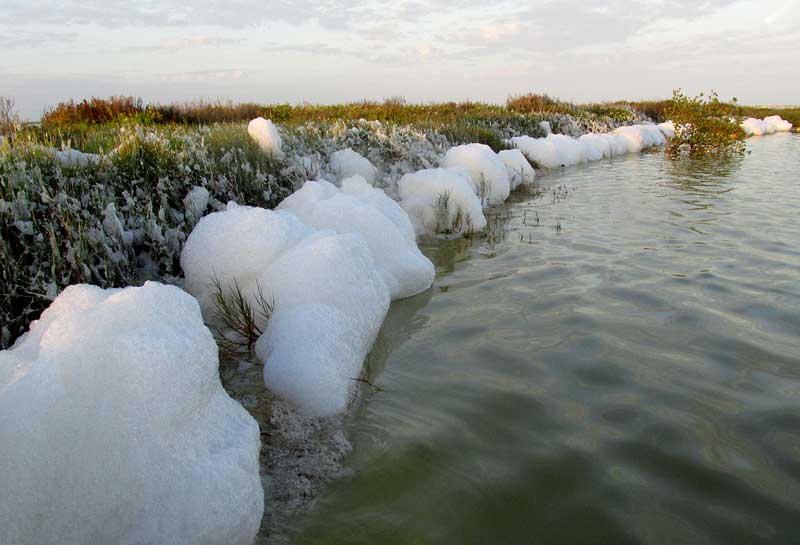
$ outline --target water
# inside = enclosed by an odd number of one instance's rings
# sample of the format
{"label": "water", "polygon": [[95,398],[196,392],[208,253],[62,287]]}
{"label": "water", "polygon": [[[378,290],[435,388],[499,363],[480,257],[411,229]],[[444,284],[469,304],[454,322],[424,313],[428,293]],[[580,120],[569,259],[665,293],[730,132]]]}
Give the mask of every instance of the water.
{"label": "water", "polygon": [[308,513],[293,522],[292,544],[669,544],[800,543],[800,175],[800,135],[776,135],[748,140],[749,156],[726,163],[672,162],[655,152],[548,174],[536,187],[514,197],[493,221],[495,230],[488,241],[427,241],[423,250],[436,263],[438,274],[432,291],[394,305],[369,363],[374,383],[384,390],[370,394],[346,427],[353,448],[340,475],[327,485]]}

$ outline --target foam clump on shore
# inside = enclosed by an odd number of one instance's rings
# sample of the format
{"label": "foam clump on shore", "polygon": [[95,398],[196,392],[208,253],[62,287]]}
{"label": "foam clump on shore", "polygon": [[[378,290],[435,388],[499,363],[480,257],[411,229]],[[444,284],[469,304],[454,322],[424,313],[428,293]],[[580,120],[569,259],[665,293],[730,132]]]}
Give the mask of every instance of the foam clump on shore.
{"label": "foam clump on shore", "polygon": [[468,172],[475,192],[487,204],[502,204],[508,197],[511,189],[508,171],[505,164],[488,145],[477,143],[453,146],[446,152],[443,164],[444,168],[462,168]]}
{"label": "foam clump on shore", "polygon": [[270,120],[259,117],[250,121],[248,125],[248,133],[257,143],[263,152],[266,154],[278,157],[282,156],[282,139],[274,123]]}
{"label": "foam clump on shore", "polygon": [[378,175],[377,170],[373,164],[365,157],[349,148],[334,152],[331,156],[330,161],[330,166],[339,181],[356,176],[360,176],[370,185],[375,185]]}
{"label": "foam clump on shore", "polygon": [[648,148],[660,146],[666,144],[666,138],[660,129],[656,125],[644,124],[642,125],[635,125],[619,127],[610,133],[611,135],[623,138],[627,144],[629,153],[638,153]]}
{"label": "foam clump on shore", "polygon": [[528,136],[523,136],[515,137],[510,139],[511,144],[517,148],[531,161],[543,168],[556,168],[562,165],[561,154],[549,134],[548,137],[540,138],[536,138]]}
{"label": "foam clump on shore", "polygon": [[294,214],[229,203],[226,210],[206,215],[196,225],[185,243],[181,256],[181,267],[185,275],[185,289],[197,298],[207,321],[214,322],[216,285],[225,293],[229,293],[237,287],[246,295],[256,297],[259,277],[281,254],[312,233],[313,229],[301,222]]}
{"label": "foam clump on shore", "polygon": [[299,191],[288,197],[279,205],[277,209],[291,211],[304,223],[317,229],[330,229],[340,234],[357,233],[362,236],[368,245],[378,271],[388,288],[393,299],[410,297],[428,288],[433,281],[434,271],[432,263],[422,255],[416,243],[415,233],[410,219],[397,202],[388,197],[382,190],[371,187],[363,177],[357,175],[343,180],[341,189],[325,181],[308,181]]}
{"label": "foam clump on shore", "polygon": [[256,344],[256,354],[264,364],[264,381],[269,389],[311,417],[329,416],[345,411],[392,299],[411,296],[430,287],[434,276],[433,264],[418,251],[411,221],[400,206],[358,175],[343,181],[341,189],[325,181],[310,181],[273,211],[229,204],[227,210],[203,217],[188,238],[180,261],[186,276],[186,289],[198,298],[209,321],[214,321],[217,290],[225,296],[237,288],[254,309],[264,300],[274,307],[268,323],[259,325],[263,332]]}
{"label": "foam clump on shore", "polygon": [[667,139],[671,139],[675,137],[676,131],[676,127],[673,121],[669,120],[656,125],[662,133]]}
{"label": "foam clump on shore", "polygon": [[741,123],[741,126],[747,136],[758,136],[780,132],[787,132],[791,131],[793,124],[784,120],[777,115],[767,117],[762,120],[755,118],[748,118]]}
{"label": "foam clump on shore", "polygon": [[265,332],[256,344],[256,353],[264,365],[265,385],[280,397],[291,401],[305,413],[314,416],[330,416],[344,411],[362,373],[362,366],[376,338],[389,307],[390,299],[389,291],[375,266],[369,247],[363,237],[355,233],[341,234],[323,230],[308,237],[280,257],[260,278],[266,296],[274,300],[275,309]]}
{"label": "foam clump on shore", "polygon": [[658,126],[649,124],[621,126],[609,133],[587,133],[576,139],[562,134],[550,134],[543,138],[535,138],[528,136],[511,137],[510,143],[521,151],[531,162],[541,167],[550,169],[575,165],[604,158],[609,158],[627,153],[638,153],[645,149],[666,144],[666,138]]}
{"label": "foam clump on shore", "polygon": [[479,197],[476,193],[472,180],[468,172],[463,169],[430,168],[405,175],[397,182],[401,208],[410,216],[416,234],[433,234],[443,232],[463,234],[483,229],[487,224]]}
{"label": "foam clump on shore", "polygon": [[535,178],[535,171],[528,161],[519,149],[511,149],[498,151],[498,156],[505,165],[511,182],[510,186],[512,191],[522,184],[534,183]]}
{"label": "foam clump on shore", "polygon": [[224,391],[219,379],[216,341],[203,323],[196,300],[178,288],[150,282],[141,287],[105,290],[88,284],[67,287],[11,349],[0,352],[0,444],[8,446],[0,457],[0,543],[39,544],[131,543],[218,544],[250,545],[257,534],[263,513],[263,491],[259,475],[260,434],[257,422]]}

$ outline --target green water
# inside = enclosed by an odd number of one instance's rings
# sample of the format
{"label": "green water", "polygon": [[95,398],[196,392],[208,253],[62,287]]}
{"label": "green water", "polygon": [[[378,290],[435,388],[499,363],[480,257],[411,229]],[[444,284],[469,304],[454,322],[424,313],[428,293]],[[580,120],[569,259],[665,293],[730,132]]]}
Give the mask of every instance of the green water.
{"label": "green water", "polygon": [[494,219],[491,240],[426,241],[423,250],[437,264],[437,279],[431,291],[394,305],[369,363],[374,383],[384,390],[369,395],[345,429],[354,447],[343,469],[295,525],[292,544],[703,544],[800,543],[800,135],[774,135],[748,141],[749,155],[727,163],[672,162],[657,152],[568,169],[546,176],[534,187],[513,197]]}

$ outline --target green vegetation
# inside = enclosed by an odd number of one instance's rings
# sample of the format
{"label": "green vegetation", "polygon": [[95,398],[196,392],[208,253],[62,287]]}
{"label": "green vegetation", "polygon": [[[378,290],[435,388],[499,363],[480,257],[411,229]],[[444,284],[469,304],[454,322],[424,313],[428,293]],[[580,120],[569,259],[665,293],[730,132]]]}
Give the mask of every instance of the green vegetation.
{"label": "green vegetation", "polygon": [[221,327],[214,327],[214,332],[223,360],[234,361],[251,356],[256,342],[263,334],[274,310],[274,300],[267,300],[260,285],[257,284],[256,305],[252,304],[248,297],[244,295],[237,281],[230,290],[224,290],[219,279],[214,279],[214,295],[215,323]]}
{"label": "green vegetation", "polygon": [[[499,151],[507,138],[520,135],[542,136],[541,121],[548,120],[555,131],[573,135],[588,131],[604,131],[650,118],[661,122],[671,115],[700,115],[699,129],[710,125],[713,135],[727,134],[728,126],[704,119],[708,111],[684,100],[574,104],[538,94],[511,97],[505,105],[475,103],[409,104],[402,99],[334,105],[272,105],[195,102],[183,104],[147,105],[139,98],[121,97],[62,103],[47,112],[39,124],[21,124],[12,99],[0,98],[0,239],[0,347],[8,346],[67,284],[87,282],[104,287],[135,285],[149,279],[165,279],[181,275],[179,256],[185,239],[201,215],[224,208],[228,201],[272,208],[302,181],[323,175],[332,152],[349,147],[370,159],[390,187],[405,173],[438,166],[445,151],[452,145],[481,141]],[[265,156],[247,134],[244,123],[260,115],[280,124],[285,155],[279,159]],[[800,126],[800,109],[761,109],[716,102],[711,111],[763,117],[776,113]],[[459,210],[450,211],[450,197],[443,195],[439,205],[443,230],[471,232],[471,219]],[[197,186],[209,192],[209,204],[197,215],[184,199]],[[698,148],[708,145],[688,135],[686,144]]]}
{"label": "green vegetation", "polygon": [[468,212],[464,212],[460,205],[451,211],[451,201],[452,195],[448,190],[437,195],[435,206],[434,205],[437,225],[436,232],[442,234],[451,234],[458,233],[468,237],[474,234],[474,229],[471,216]]}
{"label": "green vegetation", "polygon": [[[486,127],[486,120],[503,121],[513,126],[534,124],[524,121],[532,116],[541,119],[562,115],[591,118],[609,117],[618,122],[632,123],[643,115],[657,122],[666,121],[673,99],[577,104],[553,98],[545,94],[530,93],[511,97],[502,105],[475,102],[424,104],[413,104],[397,97],[379,101],[362,101],[339,105],[289,104],[268,104],[197,101],[173,104],[144,104],[140,98],[120,96],[63,102],[45,112],[40,124],[50,130],[134,122],[142,125],[163,124],[176,124],[191,125],[248,121],[260,115],[282,125],[298,125],[310,122],[330,122],[338,120],[376,120],[385,123],[405,124],[432,127]],[[761,118],[777,114],[796,125],[800,125],[800,108],[777,108],[731,104],[735,109],[735,115]],[[5,98],[0,103],[0,120],[4,112]]]}
{"label": "green vegetation", "polygon": [[271,207],[288,195],[300,173],[282,172],[286,165],[263,155],[250,139],[229,138],[230,126],[220,125],[210,128],[163,132],[140,127],[119,129],[115,147],[101,157],[62,154],[30,136],[0,143],[0,324],[0,346],[6,346],[27,327],[65,286],[77,283],[90,283],[105,287],[135,285],[149,279],[180,275],[179,257],[183,242],[198,220],[183,201],[194,186],[202,186],[210,193],[211,204],[233,201]]}
{"label": "green vegetation", "polygon": [[14,100],[8,97],[0,97],[0,135],[9,134],[16,132],[20,126],[20,122],[18,114],[16,113]]}
{"label": "green vegetation", "polygon": [[529,94],[510,98],[505,105],[472,102],[427,104],[411,104],[400,98],[392,98],[381,101],[363,101],[339,105],[285,104],[261,105],[253,103],[195,102],[176,104],[144,104],[141,99],[133,97],[94,98],[80,102],[68,101],[48,110],[35,130],[57,141],[63,141],[84,150],[99,151],[104,129],[133,124],[146,125],[189,125],[244,122],[260,116],[284,126],[298,126],[309,123],[330,123],[362,119],[400,125],[411,125],[421,130],[441,132],[453,143],[481,142],[488,145],[497,151],[505,147],[502,140],[512,135],[524,134],[542,137],[541,121],[548,120],[556,132],[569,132],[570,127],[561,124],[578,122],[588,130],[608,130],[616,124],[637,122],[645,118],[632,106],[624,103],[578,105],[550,98],[546,95]]}
{"label": "green vegetation", "polygon": [[675,136],[668,143],[668,152],[674,154],[686,152],[692,155],[717,155],[731,153],[742,153],[744,149],[744,133],[735,117],[736,98],[733,99],[733,104],[727,104],[720,101],[717,93],[712,91],[708,96],[702,93],[694,97],[687,96],[680,90],[676,90],[666,115],[675,123]]}

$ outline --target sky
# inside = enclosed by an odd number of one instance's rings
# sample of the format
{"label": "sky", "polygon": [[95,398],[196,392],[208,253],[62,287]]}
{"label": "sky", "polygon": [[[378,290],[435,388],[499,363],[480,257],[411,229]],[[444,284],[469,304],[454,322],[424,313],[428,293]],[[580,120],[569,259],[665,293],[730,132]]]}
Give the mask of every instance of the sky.
{"label": "sky", "polygon": [[511,95],[536,91],[572,101],[663,98],[679,87],[691,93],[713,89],[726,99],[734,97],[747,104],[800,105],[800,0],[616,0],[601,2],[591,0],[461,1],[373,0],[359,3],[342,1],[196,0],[191,2],[168,0],[0,0],[0,96],[12,96],[22,117],[37,120],[45,108],[64,100],[116,94],[139,96],[149,102],[185,101],[204,98],[267,103],[332,103],[403,96],[409,102],[468,100],[503,102]]}

